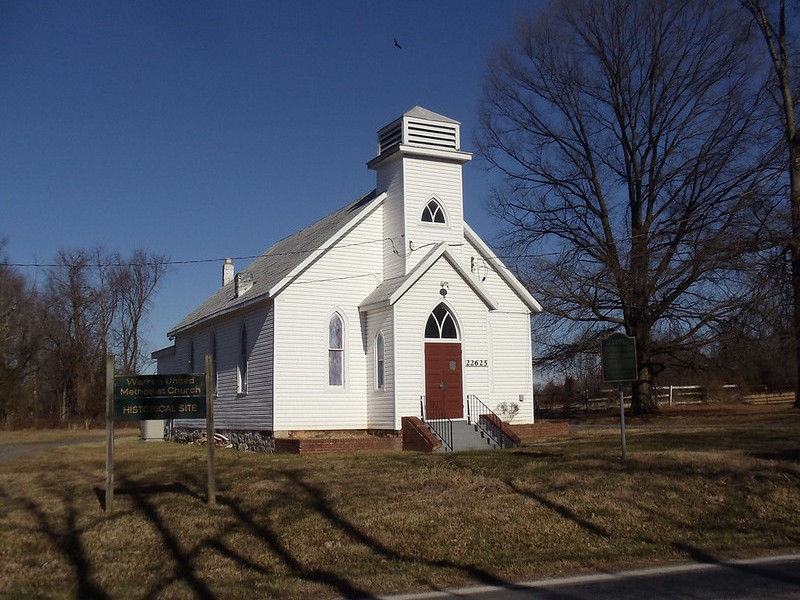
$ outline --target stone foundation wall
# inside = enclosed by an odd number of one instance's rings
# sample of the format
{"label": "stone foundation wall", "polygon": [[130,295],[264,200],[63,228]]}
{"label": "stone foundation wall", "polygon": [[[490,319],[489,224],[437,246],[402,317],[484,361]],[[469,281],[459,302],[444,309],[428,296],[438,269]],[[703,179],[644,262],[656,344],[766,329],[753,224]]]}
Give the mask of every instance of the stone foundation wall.
{"label": "stone foundation wall", "polygon": [[[216,430],[215,435],[217,446],[233,448],[237,450],[264,453],[273,453],[275,449],[275,439],[270,431],[246,431]],[[177,428],[173,430],[173,439],[180,444],[206,443],[206,430],[199,429]]]}

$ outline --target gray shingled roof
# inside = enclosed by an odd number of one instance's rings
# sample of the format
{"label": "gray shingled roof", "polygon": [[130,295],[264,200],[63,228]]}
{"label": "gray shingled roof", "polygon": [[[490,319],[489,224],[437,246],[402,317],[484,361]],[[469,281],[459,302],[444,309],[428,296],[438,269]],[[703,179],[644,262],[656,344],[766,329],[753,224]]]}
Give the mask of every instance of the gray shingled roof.
{"label": "gray shingled roof", "polygon": [[216,316],[234,311],[243,306],[268,298],[268,292],[288,274],[328,240],[370,206],[377,196],[374,190],[365,196],[294,234],[279,241],[241,272],[252,275],[253,287],[237,298],[233,281],[222,287],[181,321],[168,333],[170,337]]}

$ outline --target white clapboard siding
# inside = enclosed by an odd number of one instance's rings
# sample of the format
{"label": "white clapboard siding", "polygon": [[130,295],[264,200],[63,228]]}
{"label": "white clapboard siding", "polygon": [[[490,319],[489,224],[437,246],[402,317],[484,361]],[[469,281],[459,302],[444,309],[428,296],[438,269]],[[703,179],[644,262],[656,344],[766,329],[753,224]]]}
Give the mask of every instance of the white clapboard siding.
{"label": "white clapboard siding", "polygon": [[[367,429],[367,353],[365,333],[366,323],[362,321],[358,306],[381,282],[383,226],[382,213],[375,211],[304,272],[276,298],[275,361],[275,430],[280,431],[294,430]],[[327,361],[328,323],[334,312],[340,312],[345,324],[344,385],[340,387],[329,387]]]}
{"label": "white clapboard siding", "polygon": [[[367,315],[366,337],[368,354],[367,359],[367,376],[366,380],[368,401],[367,412],[368,427],[372,429],[396,429],[394,419],[394,335],[392,315],[391,310],[387,307],[371,310]],[[383,334],[384,340],[384,389],[377,389],[376,360],[376,343],[379,332]]]}
{"label": "white clapboard siding", "polygon": [[[420,396],[425,395],[424,342],[425,325],[431,312],[442,300],[440,293],[442,282],[446,281],[448,286],[445,302],[457,320],[462,344],[462,358],[488,358],[487,333],[487,306],[461,278],[445,259],[438,260],[395,305],[396,351],[395,366],[395,394],[397,406],[396,427],[402,417],[419,415]],[[489,390],[488,369],[464,369],[463,394],[487,395]]]}
{"label": "white clapboard siding", "polygon": [[382,209],[383,213],[384,263],[384,279],[391,279],[405,274],[405,236],[404,209],[405,211],[402,164],[401,159],[384,165],[377,173],[377,193],[387,192],[387,196],[383,203]]}
{"label": "white clapboard siding", "polygon": [[[444,241],[452,246],[451,253],[460,258],[462,254],[461,246],[463,242],[463,217],[461,164],[407,157],[404,160],[404,187],[406,211],[406,249],[410,242],[415,249]],[[435,196],[446,213],[446,224],[425,223],[420,220],[425,206]],[[425,254],[425,249],[408,253],[406,267],[408,273]]]}
{"label": "white clapboard siding", "polygon": [[513,423],[532,423],[534,418],[533,405],[532,370],[532,357],[530,327],[530,317],[524,314],[496,311],[489,314],[491,347],[490,366],[492,384],[489,399],[484,401],[494,411],[502,403],[516,403],[520,411],[513,418]]}
{"label": "white clapboard siding", "polygon": [[512,288],[503,280],[493,266],[483,258],[475,246],[465,239],[463,249],[463,263],[488,291],[491,296],[497,301],[498,310],[529,314],[529,310]]}
{"label": "white clapboard siding", "polygon": [[[272,388],[273,372],[272,349],[274,308],[271,302],[244,313],[239,313],[228,318],[212,322],[192,333],[176,339],[176,356],[180,356],[179,360],[188,361],[193,342],[197,364],[203,363],[205,354],[216,355],[216,374],[215,425],[216,429],[273,430],[272,415],[273,401]],[[247,394],[237,392],[237,367],[241,350],[241,331],[245,326],[248,349]],[[205,427],[205,420],[176,420],[175,425],[179,427]],[[202,366],[197,372],[204,371]]]}

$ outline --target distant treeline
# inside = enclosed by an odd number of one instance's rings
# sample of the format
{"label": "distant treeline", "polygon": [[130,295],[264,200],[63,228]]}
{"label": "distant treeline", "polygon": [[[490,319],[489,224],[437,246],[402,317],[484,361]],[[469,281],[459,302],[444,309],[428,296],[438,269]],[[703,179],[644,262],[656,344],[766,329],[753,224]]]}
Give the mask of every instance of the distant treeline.
{"label": "distant treeline", "polygon": [[[91,249],[78,248],[60,251],[51,265],[47,265],[43,281],[32,281],[6,260],[0,263],[0,426],[27,426],[79,419],[90,422],[103,415],[105,354],[114,354],[117,358],[117,371],[122,374],[139,372],[147,358],[140,336],[155,291],[167,269],[167,258],[138,250],[126,257],[98,248]],[[4,239],[0,244],[0,256],[5,245]]]}

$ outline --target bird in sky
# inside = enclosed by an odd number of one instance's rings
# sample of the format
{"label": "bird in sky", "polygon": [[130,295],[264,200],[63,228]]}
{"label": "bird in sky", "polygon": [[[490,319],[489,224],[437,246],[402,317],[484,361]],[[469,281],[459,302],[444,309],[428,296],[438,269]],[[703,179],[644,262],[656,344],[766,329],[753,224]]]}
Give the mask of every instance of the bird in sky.
{"label": "bird in sky", "polygon": [[399,49],[402,49],[402,47],[398,42],[396,38],[394,40],[394,46]]}

